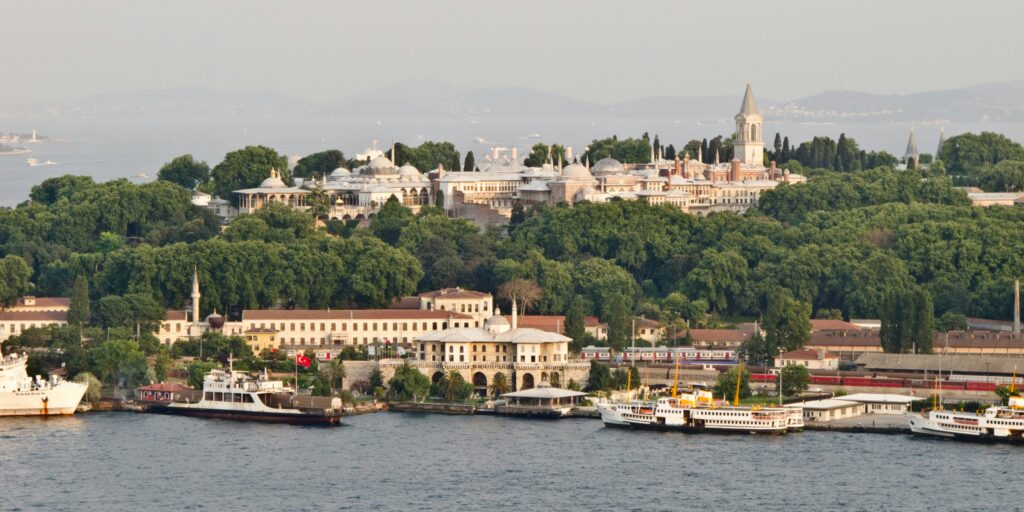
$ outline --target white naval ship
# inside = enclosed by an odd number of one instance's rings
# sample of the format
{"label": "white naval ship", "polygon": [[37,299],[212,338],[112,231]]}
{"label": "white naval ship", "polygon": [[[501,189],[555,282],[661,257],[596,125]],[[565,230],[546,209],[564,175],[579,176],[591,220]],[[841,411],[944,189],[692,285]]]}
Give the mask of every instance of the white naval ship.
{"label": "white naval ship", "polygon": [[66,381],[57,376],[52,376],[47,380],[37,375],[34,379],[29,377],[26,370],[28,359],[27,354],[3,354],[0,347],[0,416],[30,416],[73,415],[87,388],[85,384]]}

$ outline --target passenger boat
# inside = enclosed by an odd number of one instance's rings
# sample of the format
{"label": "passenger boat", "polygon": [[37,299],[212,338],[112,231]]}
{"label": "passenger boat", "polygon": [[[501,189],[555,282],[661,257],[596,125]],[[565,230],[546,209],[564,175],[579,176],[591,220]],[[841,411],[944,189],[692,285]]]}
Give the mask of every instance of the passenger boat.
{"label": "passenger boat", "polygon": [[1010,395],[1007,406],[995,406],[987,408],[983,413],[973,413],[946,411],[938,407],[918,413],[906,413],[912,434],[920,436],[929,436],[962,440],[994,442],[1024,443],[1024,397],[1015,393],[1015,384],[1011,382]]}
{"label": "passenger boat", "polygon": [[12,354],[4,355],[0,350],[0,416],[34,416],[73,415],[88,388],[85,384],[67,381],[55,375],[46,380],[37,375],[34,379],[29,377],[26,370],[28,358],[27,354]]}
{"label": "passenger boat", "polygon": [[[734,433],[759,433],[784,434],[790,430],[803,429],[802,408],[746,407],[738,405],[740,379],[738,377],[736,397],[732,406],[716,403],[710,391],[701,389],[692,389],[686,393],[676,393],[677,383],[673,385],[672,396],[649,401],[638,400],[597,404],[597,409],[605,426],[643,429],[666,430],[694,433],[707,432]],[[799,422],[794,418],[799,413]]]}
{"label": "passenger boat", "polygon": [[281,381],[269,379],[265,371],[254,378],[243,372],[216,369],[204,376],[202,393],[194,402],[190,396],[176,395],[170,403],[151,407],[152,412],[190,416],[235,420],[313,425],[339,425],[342,414],[342,400],[335,397],[319,397],[299,395]]}

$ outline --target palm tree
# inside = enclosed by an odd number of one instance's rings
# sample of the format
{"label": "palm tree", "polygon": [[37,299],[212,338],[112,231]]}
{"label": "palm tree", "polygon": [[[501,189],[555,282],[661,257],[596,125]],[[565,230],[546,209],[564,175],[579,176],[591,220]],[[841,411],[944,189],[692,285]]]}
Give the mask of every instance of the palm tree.
{"label": "palm tree", "polygon": [[331,360],[326,369],[326,376],[330,384],[331,392],[331,396],[336,396],[336,389],[342,386],[343,380],[346,376],[346,372],[343,359],[339,357]]}
{"label": "palm tree", "polygon": [[490,387],[490,391],[492,395],[497,396],[507,393],[511,391],[511,386],[506,375],[501,372],[497,372],[493,378]]}

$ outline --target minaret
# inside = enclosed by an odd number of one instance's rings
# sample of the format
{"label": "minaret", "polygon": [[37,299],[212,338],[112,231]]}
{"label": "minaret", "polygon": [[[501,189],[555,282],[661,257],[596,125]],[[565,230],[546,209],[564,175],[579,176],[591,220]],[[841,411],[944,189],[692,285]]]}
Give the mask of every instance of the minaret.
{"label": "minaret", "polygon": [[512,302],[511,311],[511,328],[516,330],[518,323],[517,305],[515,296],[513,296],[511,302]]}
{"label": "minaret", "polygon": [[742,102],[740,112],[734,117],[737,131],[735,136],[734,155],[743,165],[763,168],[763,160],[764,146],[762,130],[762,118],[756,106],[751,86],[748,82]]}
{"label": "minaret", "polygon": [[911,127],[906,150],[904,157],[907,161],[907,169],[916,169],[919,162],[919,155],[914,131]]}
{"label": "minaret", "polygon": [[942,147],[945,141],[944,131],[944,127],[940,127],[940,132],[939,139],[935,155],[934,154],[934,159],[938,159],[941,152]]}
{"label": "minaret", "polygon": [[192,323],[197,325],[200,321],[200,296],[201,298],[198,276],[197,267],[194,267],[194,272],[191,297],[192,299]]}
{"label": "minaret", "polygon": [[396,160],[396,145],[393,141],[393,143],[391,151],[391,163],[393,167],[397,167]]}

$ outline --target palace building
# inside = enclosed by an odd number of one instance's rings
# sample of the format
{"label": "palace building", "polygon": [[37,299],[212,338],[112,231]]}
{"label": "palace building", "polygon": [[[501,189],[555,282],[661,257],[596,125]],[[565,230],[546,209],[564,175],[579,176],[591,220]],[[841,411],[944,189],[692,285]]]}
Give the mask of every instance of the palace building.
{"label": "palace building", "polygon": [[321,188],[330,199],[329,218],[341,220],[373,218],[391,196],[415,212],[443,196],[445,210],[452,216],[466,218],[482,225],[507,223],[516,204],[530,205],[609,201],[614,199],[647,201],[652,204],[667,204],[692,214],[701,215],[727,211],[742,212],[756,205],[761,193],[782,183],[806,182],[804,177],[764,163],[763,120],[748,83],[739,112],[735,115],[734,158],[729,162],[720,162],[716,153],[713,163],[703,163],[703,154],[692,158],[688,153],[670,161],[652,151],[650,163],[625,165],[612,158],[602,158],[591,167],[591,162],[565,164],[550,160],[539,168],[524,166],[515,147],[508,158],[502,157],[497,148],[481,162],[481,172],[446,171],[442,166],[432,170],[422,170],[408,164],[401,165],[377,151],[367,164],[351,170],[339,168],[317,180],[297,180],[289,187],[275,170],[259,187],[234,191],[238,209],[225,208],[225,200],[196,197],[195,202],[213,209],[226,220],[237,214],[249,213],[269,203],[284,204],[302,210],[308,209],[307,196],[313,190]]}

